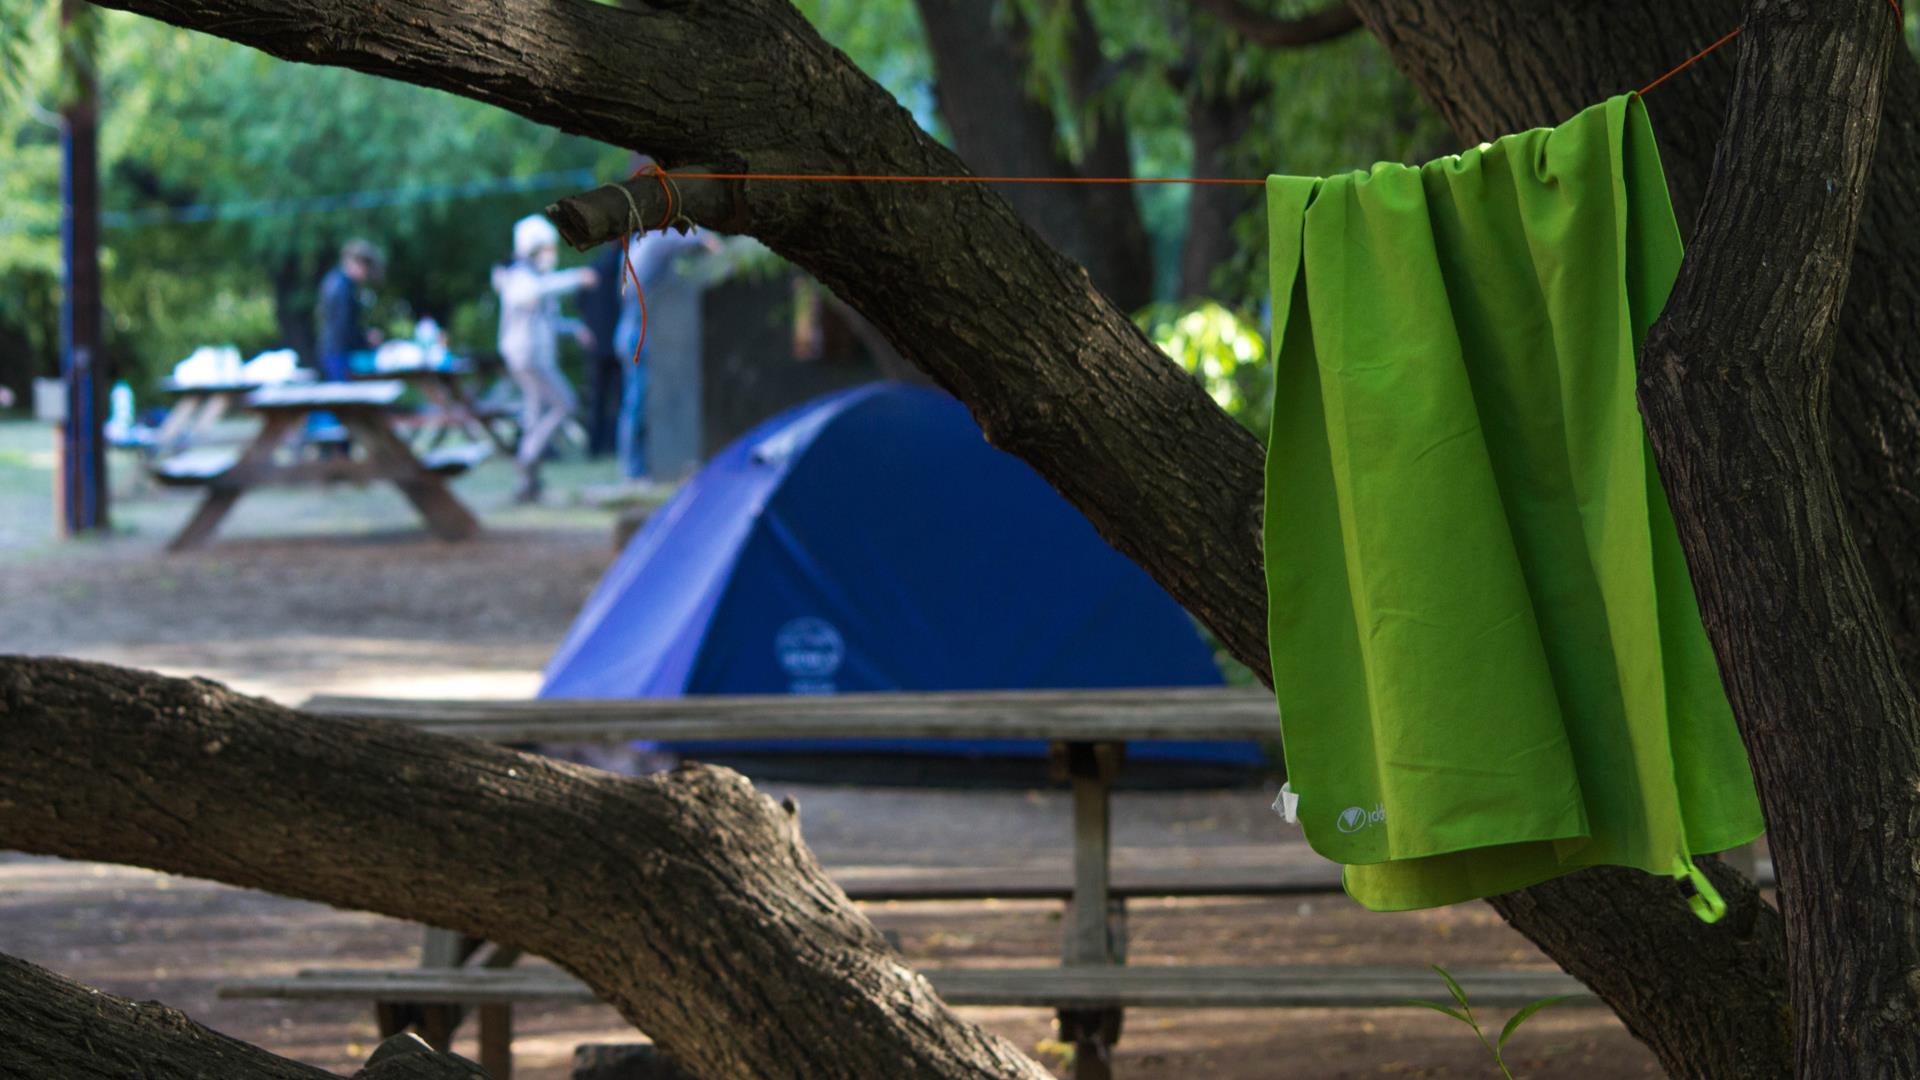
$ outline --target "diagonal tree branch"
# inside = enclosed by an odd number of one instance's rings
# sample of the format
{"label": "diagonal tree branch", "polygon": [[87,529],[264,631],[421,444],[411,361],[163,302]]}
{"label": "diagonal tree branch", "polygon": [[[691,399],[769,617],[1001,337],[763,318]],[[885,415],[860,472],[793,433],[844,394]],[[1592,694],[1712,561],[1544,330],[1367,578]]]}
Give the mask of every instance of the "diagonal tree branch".
{"label": "diagonal tree branch", "polygon": [[1047,1074],[1004,1041],[956,1018],[830,881],[801,841],[793,807],[779,807],[730,770],[696,767],[636,781],[468,740],[422,734],[391,722],[321,719],[231,692],[219,685],[72,661],[0,657],[0,848],[156,868],[461,930],[544,956],[577,975],[693,1074],[711,1078],[1003,1077],[1045,1080]]}
{"label": "diagonal tree branch", "polygon": [[1271,48],[1292,48],[1318,44],[1335,39],[1361,27],[1360,17],[1342,0],[1305,15],[1290,17],[1275,16],[1256,10],[1240,0],[1189,0],[1193,6],[1206,11],[1254,43]]}

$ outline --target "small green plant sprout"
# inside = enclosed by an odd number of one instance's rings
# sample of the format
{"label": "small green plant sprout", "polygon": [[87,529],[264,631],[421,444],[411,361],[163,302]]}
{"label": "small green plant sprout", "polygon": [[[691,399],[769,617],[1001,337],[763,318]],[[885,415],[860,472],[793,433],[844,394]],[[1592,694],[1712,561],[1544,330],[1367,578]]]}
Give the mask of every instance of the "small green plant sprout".
{"label": "small green plant sprout", "polygon": [[1449,973],[1437,965],[1431,965],[1445,982],[1458,1008],[1432,1001],[1412,999],[1408,1003],[1437,1011],[1466,1024],[1489,1052],[1502,1077],[1506,1080],[1515,1080],[1504,1060],[1503,1051],[1509,1040],[1524,1022],[1542,1009],[1569,999],[1570,995],[1547,997],[1532,1002],[1519,1009],[1507,1022],[1495,1042],[1489,1042],[1486,1034],[1473,1016],[1472,1009],[1465,991]]}

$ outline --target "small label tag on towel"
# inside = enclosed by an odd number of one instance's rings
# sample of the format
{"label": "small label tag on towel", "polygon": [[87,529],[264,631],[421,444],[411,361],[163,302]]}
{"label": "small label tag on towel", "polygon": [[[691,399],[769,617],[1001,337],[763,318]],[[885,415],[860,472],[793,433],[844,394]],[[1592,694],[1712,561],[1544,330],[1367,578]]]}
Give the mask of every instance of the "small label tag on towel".
{"label": "small label tag on towel", "polygon": [[1299,799],[1298,795],[1291,790],[1290,783],[1283,783],[1278,795],[1271,808],[1280,815],[1287,824],[1298,824],[1297,812]]}

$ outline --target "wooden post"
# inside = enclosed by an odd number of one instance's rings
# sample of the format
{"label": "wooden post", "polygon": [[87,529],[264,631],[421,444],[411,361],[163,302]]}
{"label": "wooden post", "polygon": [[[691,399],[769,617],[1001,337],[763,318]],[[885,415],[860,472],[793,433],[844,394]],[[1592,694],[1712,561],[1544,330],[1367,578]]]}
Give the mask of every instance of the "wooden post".
{"label": "wooden post", "polygon": [[105,443],[103,429],[106,379],[100,345],[100,278],[98,256],[97,86],[95,36],[99,16],[82,0],[62,0],[60,7],[62,62],[68,81],[68,95],[62,106],[62,240],[64,271],[61,371],[67,394],[67,412],[62,432],[60,521],[64,536],[108,527]]}
{"label": "wooden post", "polygon": [[[1111,786],[1118,770],[1124,746],[1118,743],[1068,743],[1055,745],[1055,759],[1071,781],[1073,797],[1074,886],[1064,947],[1064,963],[1069,966],[1104,966],[1117,962],[1110,925],[1110,824]],[[1111,1080],[1111,1047],[1118,1037],[1122,1013],[1119,1009],[1061,1009],[1057,1014],[1061,1038],[1075,1045],[1073,1080]]]}
{"label": "wooden post", "polygon": [[478,1005],[478,1031],[480,1064],[493,1080],[510,1080],[512,1067],[512,1004]]}

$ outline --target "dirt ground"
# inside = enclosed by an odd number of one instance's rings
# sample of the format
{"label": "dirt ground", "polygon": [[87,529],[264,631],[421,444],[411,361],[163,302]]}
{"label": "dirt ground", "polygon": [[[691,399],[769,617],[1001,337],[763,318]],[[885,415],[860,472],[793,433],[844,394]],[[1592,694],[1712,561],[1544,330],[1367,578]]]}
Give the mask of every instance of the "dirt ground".
{"label": "dirt ground", "polygon": [[[268,512],[200,554],[164,556],[158,541],[188,507],[178,499],[136,508],[147,526],[134,536],[58,549],[0,543],[0,651],[63,654],[210,677],[293,704],[314,692],[428,696],[526,696],[538,685],[540,667],[610,557],[608,522],[578,511],[493,513],[483,481],[473,498],[490,531],[478,541],[453,546],[422,538],[401,510],[346,531],[305,530],[277,536]],[[414,963],[419,928],[395,920],[135,869],[0,854],[0,948],[116,994],[164,1001],[231,1035],[342,1073],[362,1062],[376,1037],[369,1008],[217,999],[221,979],[295,972],[304,967]],[[1451,1020],[1419,1009],[1368,1011],[1131,1012],[1117,1054],[1118,1074],[1128,1080],[1498,1076],[1471,1034]],[[1133,905],[1129,956],[1137,962],[1545,965],[1543,958],[1483,905],[1379,916],[1332,897],[1313,900],[1164,900]],[[766,785],[799,800],[805,834],[830,865],[1065,861],[1068,804],[1059,791],[917,791]],[[1220,792],[1122,792],[1116,803],[1115,840],[1123,860],[1181,852],[1201,856],[1289,845],[1288,855],[1310,859],[1296,833],[1267,811],[1272,792],[1245,789]],[[950,965],[1044,963],[1057,958],[1061,911],[1054,903],[869,904],[875,923],[899,931],[909,960]],[[1543,1012],[1510,1045],[1515,1077],[1658,1077],[1653,1058],[1605,1011],[1567,1008]],[[516,1076],[560,1079],[576,1044],[638,1040],[606,1007],[528,1008],[517,1013]],[[1050,1015],[1039,1009],[967,1009],[962,1012],[1053,1064]],[[16,491],[38,486],[14,476]]]}

